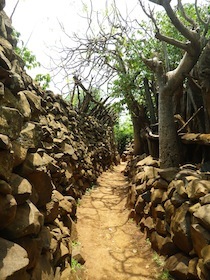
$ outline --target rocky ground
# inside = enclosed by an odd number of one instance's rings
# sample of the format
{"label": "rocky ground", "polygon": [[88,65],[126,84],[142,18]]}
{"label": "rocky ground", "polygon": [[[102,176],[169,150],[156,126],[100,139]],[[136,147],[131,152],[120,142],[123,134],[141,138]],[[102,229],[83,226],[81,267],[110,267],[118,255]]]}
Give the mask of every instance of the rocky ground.
{"label": "rocky ground", "polygon": [[133,280],[137,279],[146,280],[152,280],[159,279],[161,269],[154,260],[154,253],[150,248],[149,242],[145,240],[145,236],[140,231],[132,219],[129,218],[129,211],[126,207],[128,189],[128,185],[121,171],[125,168],[125,163],[120,164],[111,171],[110,170],[103,173],[98,180],[98,185],[84,195],[78,208],[78,217],[77,228],[79,237],[78,244],[81,248],[82,255],[86,261],[84,267],[85,272],[81,280],[103,280],[107,279],[118,280]]}

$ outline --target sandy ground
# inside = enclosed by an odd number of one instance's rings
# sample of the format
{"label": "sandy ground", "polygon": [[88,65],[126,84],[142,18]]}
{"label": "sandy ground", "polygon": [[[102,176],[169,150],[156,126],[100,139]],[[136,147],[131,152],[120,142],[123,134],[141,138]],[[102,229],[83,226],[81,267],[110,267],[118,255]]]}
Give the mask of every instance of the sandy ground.
{"label": "sandy ground", "polygon": [[81,252],[86,262],[84,267],[85,271],[85,275],[82,280],[137,280],[156,280],[159,273],[159,269],[153,259],[154,254],[144,236],[140,231],[132,220],[128,219],[129,211],[125,206],[126,205],[127,183],[121,171],[125,168],[125,164],[117,165],[111,172],[110,170],[102,174],[98,180],[98,186],[89,192],[86,193],[82,199],[77,213],[78,217],[77,227],[79,239],[81,246]]}

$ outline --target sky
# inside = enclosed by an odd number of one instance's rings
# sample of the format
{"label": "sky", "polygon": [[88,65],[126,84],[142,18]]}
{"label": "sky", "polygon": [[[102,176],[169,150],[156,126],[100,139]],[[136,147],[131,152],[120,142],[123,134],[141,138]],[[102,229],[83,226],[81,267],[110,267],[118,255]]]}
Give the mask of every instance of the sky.
{"label": "sky", "polygon": [[[61,21],[68,30],[68,34],[74,32],[79,33],[85,30],[87,23],[82,17],[84,14],[85,7],[81,0],[20,0],[12,19],[13,26],[17,31],[21,33],[21,39],[26,43],[27,41],[27,47],[34,53],[38,60],[44,67],[31,71],[29,74],[33,76],[38,73],[42,73],[44,74],[48,72],[49,63],[50,46],[54,46],[58,45],[62,34],[59,24]],[[146,16],[140,10],[136,9],[138,0],[116,0],[117,5],[125,12],[127,6],[128,10],[135,14],[140,19]],[[6,4],[5,11],[10,17],[17,1],[18,0],[6,0]],[[106,0],[92,0],[94,9],[100,11],[104,11]],[[86,3],[90,3],[90,0],[82,0]],[[188,2],[194,2],[194,0],[188,0]],[[198,0],[202,2],[207,0]],[[176,0],[172,0],[175,4]]]}

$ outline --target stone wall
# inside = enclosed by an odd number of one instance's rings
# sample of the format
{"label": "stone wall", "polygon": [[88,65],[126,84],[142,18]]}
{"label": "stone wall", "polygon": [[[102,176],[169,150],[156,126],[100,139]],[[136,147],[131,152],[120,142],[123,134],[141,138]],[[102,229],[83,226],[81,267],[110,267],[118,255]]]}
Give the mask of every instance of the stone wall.
{"label": "stone wall", "polygon": [[87,189],[92,186],[100,174],[116,161],[116,155],[113,141],[112,128],[101,123],[92,116],[80,116],[58,95],[44,91],[24,72],[24,63],[14,52],[15,41],[11,34],[13,30],[10,22],[3,10],[6,1],[0,0],[0,7],[0,139],[0,279],[20,280],[31,279],[35,280],[56,279],[69,279],[72,253],[72,241],[77,239],[75,226],[76,212],[76,202]]}
{"label": "stone wall", "polygon": [[128,200],[128,206],[132,208],[130,216],[135,219],[141,230],[146,232],[148,238],[150,239],[152,247],[159,253],[166,256],[166,260],[165,267],[175,279],[183,280],[188,279],[199,279],[206,280],[210,279],[210,206],[210,172],[201,172],[193,165],[188,164],[179,168],[160,169],[158,162],[150,156],[143,159],[137,157],[129,162],[125,172],[130,181],[130,190]]}

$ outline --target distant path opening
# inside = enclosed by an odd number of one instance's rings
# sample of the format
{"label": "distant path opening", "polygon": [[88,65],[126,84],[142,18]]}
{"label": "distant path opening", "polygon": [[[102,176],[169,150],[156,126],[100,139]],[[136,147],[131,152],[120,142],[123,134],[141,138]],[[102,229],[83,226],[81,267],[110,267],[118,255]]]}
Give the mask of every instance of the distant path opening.
{"label": "distant path opening", "polygon": [[129,211],[126,207],[126,201],[128,190],[128,185],[122,173],[125,167],[125,163],[121,163],[111,171],[104,172],[98,179],[98,186],[83,196],[77,213],[78,219],[77,226],[79,241],[81,244],[81,253],[86,261],[85,266],[85,280],[135,280],[152,280],[157,279],[158,272],[158,268],[156,264],[153,260],[153,253],[149,245],[144,236],[133,221],[128,219]]}

